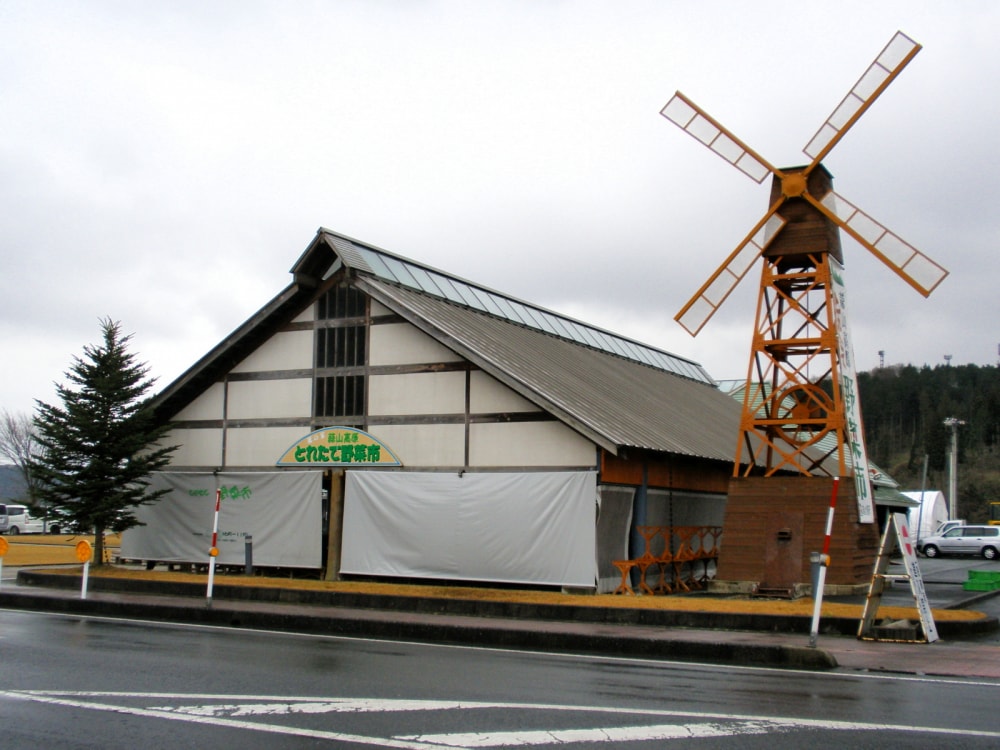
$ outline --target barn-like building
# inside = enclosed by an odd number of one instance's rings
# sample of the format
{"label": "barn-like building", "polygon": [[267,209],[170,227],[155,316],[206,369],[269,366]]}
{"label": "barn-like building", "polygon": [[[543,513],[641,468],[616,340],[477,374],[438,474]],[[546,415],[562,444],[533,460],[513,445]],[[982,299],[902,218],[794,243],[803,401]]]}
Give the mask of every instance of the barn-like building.
{"label": "barn-like building", "polygon": [[[721,528],[741,410],[699,364],[322,228],[291,268],[292,283],[155,397],[155,410],[173,426],[168,441],[178,446],[171,465],[175,491],[158,504],[198,503],[197,515],[211,510],[212,490],[221,488],[220,559],[241,560],[244,538],[250,534],[259,563],[318,569],[329,579],[353,576],[515,583],[612,592],[637,572],[614,562],[679,553],[676,546],[709,547],[719,540],[681,538],[672,530]],[[155,514],[123,540],[123,556],[139,559],[198,562],[165,537],[199,536],[176,519],[167,522]],[[250,499],[267,497],[266,516],[241,529],[228,510]],[[303,484],[264,486],[282,476],[311,479]],[[286,556],[279,550],[299,546],[310,551],[305,557]],[[662,535],[655,550],[646,545],[656,528]],[[191,549],[208,547],[200,537]],[[310,496],[300,507],[297,494]]]}

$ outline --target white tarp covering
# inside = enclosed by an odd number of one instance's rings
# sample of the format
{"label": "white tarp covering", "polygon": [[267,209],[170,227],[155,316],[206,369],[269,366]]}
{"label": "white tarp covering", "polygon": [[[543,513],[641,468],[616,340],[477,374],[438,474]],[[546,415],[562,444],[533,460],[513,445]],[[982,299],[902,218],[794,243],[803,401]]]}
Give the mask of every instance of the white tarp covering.
{"label": "white tarp covering", "polygon": [[922,506],[908,509],[907,513],[910,527],[915,530],[919,539],[932,535],[940,525],[949,519],[948,507],[943,492],[935,490],[922,491],[906,491],[901,493],[905,496],[922,503]]}
{"label": "white tarp covering", "polygon": [[217,474],[189,472],[165,472],[152,474],[150,490],[169,489],[169,493],[156,502],[137,507],[135,516],[145,524],[123,532],[120,553],[122,558],[165,562],[208,563],[211,544],[217,487],[221,492],[217,546],[219,550],[218,564],[244,565],[246,535],[252,535],[253,565],[267,567],[320,568],[322,564],[322,471],[286,471],[282,472],[221,472]]}
{"label": "white tarp covering", "polygon": [[342,573],[388,576],[590,587],[596,585],[596,472],[492,473],[432,473],[367,471],[347,471],[341,568]]}

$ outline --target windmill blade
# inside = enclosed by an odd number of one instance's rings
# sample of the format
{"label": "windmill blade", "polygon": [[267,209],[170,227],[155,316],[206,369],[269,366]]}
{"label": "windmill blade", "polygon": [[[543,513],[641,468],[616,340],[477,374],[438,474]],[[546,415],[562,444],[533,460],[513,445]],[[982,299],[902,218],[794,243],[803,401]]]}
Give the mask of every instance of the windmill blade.
{"label": "windmill blade", "polygon": [[674,319],[694,337],[728,297],[787,221],[777,214],[777,210],[784,201],[779,198],[752,230],[677,314]]}
{"label": "windmill blade", "polygon": [[778,171],[678,90],[659,113],[759,184],[771,173]]}
{"label": "windmill blade", "polygon": [[818,164],[887,87],[920,50],[922,46],[898,31],[824,123],[803,150],[812,160],[811,166]]}
{"label": "windmill blade", "polygon": [[821,201],[808,194],[803,196],[864,246],[912,287],[926,297],[948,276],[948,271],[835,192],[831,191]]}

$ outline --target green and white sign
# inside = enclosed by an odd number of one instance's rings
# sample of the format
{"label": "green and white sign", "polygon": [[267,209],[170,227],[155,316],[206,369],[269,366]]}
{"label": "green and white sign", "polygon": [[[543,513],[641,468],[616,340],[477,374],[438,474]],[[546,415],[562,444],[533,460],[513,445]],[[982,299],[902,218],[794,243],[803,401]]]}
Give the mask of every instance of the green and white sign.
{"label": "green and white sign", "polygon": [[832,281],[833,315],[837,331],[838,357],[841,397],[843,401],[846,421],[845,438],[848,445],[853,468],[859,518],[861,523],[870,523],[875,520],[873,495],[869,478],[869,467],[864,437],[860,403],[858,393],[856,369],[847,318],[846,295],[843,282],[843,267],[831,256],[829,260]]}
{"label": "green and white sign", "polygon": [[295,443],[277,460],[276,465],[301,467],[305,466],[326,467],[335,465],[339,467],[352,466],[400,466],[401,462],[386,445],[370,434],[359,429],[347,427],[329,427],[312,432]]}

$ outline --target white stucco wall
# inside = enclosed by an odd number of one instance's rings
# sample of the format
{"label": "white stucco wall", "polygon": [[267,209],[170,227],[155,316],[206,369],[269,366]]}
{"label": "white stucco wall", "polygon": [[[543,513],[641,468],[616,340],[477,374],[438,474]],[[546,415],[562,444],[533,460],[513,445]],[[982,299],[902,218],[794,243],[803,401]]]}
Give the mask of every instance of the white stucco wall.
{"label": "white stucco wall", "polygon": [[228,387],[229,392],[227,414],[228,420],[308,416],[311,408],[312,390],[312,380],[307,378],[291,379],[229,382]]}
{"label": "white stucco wall", "polygon": [[397,375],[373,375],[369,377],[369,394],[368,409],[370,415],[450,414],[465,413],[465,372],[446,372]]}
{"label": "white stucco wall", "polygon": [[274,335],[261,346],[233,368],[232,372],[238,373],[298,369],[305,369],[313,367],[313,350],[314,332],[310,330],[280,332]]}
{"label": "white stucco wall", "polygon": [[223,430],[214,428],[210,429],[173,428],[162,442],[167,445],[178,445],[179,447],[172,455],[170,461],[171,465],[178,466],[217,467],[222,465],[222,454]]}
{"label": "white stucco wall", "polygon": [[470,413],[523,412],[538,411],[537,407],[514,391],[491,376],[481,371],[475,371],[471,373],[470,384]]}
{"label": "white stucco wall", "polygon": [[291,321],[297,323],[304,322],[313,322],[315,319],[315,304],[310,304],[298,315]]}
{"label": "white stucco wall", "polygon": [[561,423],[551,422],[501,423],[470,424],[470,465],[477,466],[594,466],[596,462],[596,450],[593,444]]}
{"label": "white stucco wall", "polygon": [[[414,415],[439,415],[453,418],[453,424],[373,425],[369,430],[394,451],[406,467],[461,467],[465,465],[466,437],[464,420],[467,376],[466,371],[374,374],[368,378],[368,413],[377,422],[379,417],[405,418]],[[594,445],[557,421],[536,422],[470,423],[469,428],[469,467],[592,467],[596,462]],[[313,392],[312,377],[231,381],[215,384],[176,416],[176,421],[279,419],[301,419],[311,415]],[[370,330],[369,358],[371,366],[429,365],[462,361],[458,355],[408,323],[374,324]],[[225,466],[271,466],[287,447],[311,431],[308,427],[230,427],[225,436]],[[279,332],[234,368],[233,373],[312,369],[314,354],[313,330]],[[486,373],[473,370],[468,376],[470,414],[521,413],[537,411],[538,407]],[[221,466],[223,437],[220,428],[175,430],[176,441],[184,444],[172,463],[187,466]],[[304,320],[313,319],[312,307],[298,317]],[[373,305],[373,315],[388,312],[380,306]]]}
{"label": "white stucco wall", "polygon": [[372,366],[384,365],[415,364],[461,361],[459,356],[413,326],[407,323],[375,325],[370,328],[369,361]]}
{"label": "white stucco wall", "polygon": [[454,424],[452,425],[390,425],[372,426],[369,432],[386,444],[406,467],[436,466],[461,467],[464,462],[464,425]]}
{"label": "white stucco wall", "polygon": [[226,467],[257,466],[272,466],[290,446],[310,432],[308,427],[269,427],[267,428],[248,428],[232,429],[227,431]]}
{"label": "white stucco wall", "polygon": [[174,421],[207,420],[218,420],[223,418],[224,388],[223,383],[215,383],[182,410],[174,417]]}

